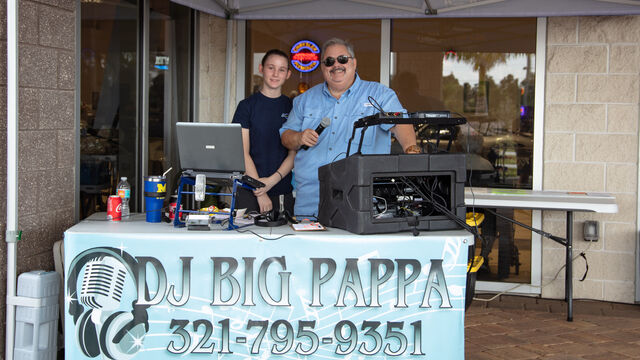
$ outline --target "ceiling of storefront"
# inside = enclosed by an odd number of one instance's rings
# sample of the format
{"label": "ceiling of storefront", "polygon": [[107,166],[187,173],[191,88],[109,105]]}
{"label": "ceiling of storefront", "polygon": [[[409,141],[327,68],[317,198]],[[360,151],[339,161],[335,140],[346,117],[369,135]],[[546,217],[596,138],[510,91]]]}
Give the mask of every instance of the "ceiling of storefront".
{"label": "ceiling of storefront", "polygon": [[387,18],[431,18],[454,17],[531,17],[564,16],[623,15],[640,14],[640,0],[171,0],[217,16],[238,19],[348,19]]}

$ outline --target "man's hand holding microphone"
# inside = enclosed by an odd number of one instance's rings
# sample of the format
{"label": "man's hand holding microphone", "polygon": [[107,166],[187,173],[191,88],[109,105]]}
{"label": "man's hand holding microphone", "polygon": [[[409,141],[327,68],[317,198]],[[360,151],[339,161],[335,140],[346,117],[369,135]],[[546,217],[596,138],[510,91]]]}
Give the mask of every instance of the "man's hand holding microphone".
{"label": "man's hand holding microphone", "polygon": [[299,133],[299,141],[301,145],[300,150],[307,150],[311,147],[316,145],[318,141],[319,136],[324,130],[326,128],[330,125],[331,121],[329,117],[324,117],[321,122],[316,128],[315,130],[310,129],[306,129]]}
{"label": "man's hand holding microphone", "polygon": [[[422,150],[416,143],[413,125],[407,124],[400,124],[392,127],[394,135],[401,143],[401,145],[405,145],[404,152],[407,154],[418,154],[422,152]],[[307,129],[297,133],[297,141],[299,145],[299,150],[307,150],[317,144],[320,135],[326,128],[330,126],[331,121],[329,117],[324,117],[315,130]],[[404,138],[404,142],[409,144],[402,144]]]}

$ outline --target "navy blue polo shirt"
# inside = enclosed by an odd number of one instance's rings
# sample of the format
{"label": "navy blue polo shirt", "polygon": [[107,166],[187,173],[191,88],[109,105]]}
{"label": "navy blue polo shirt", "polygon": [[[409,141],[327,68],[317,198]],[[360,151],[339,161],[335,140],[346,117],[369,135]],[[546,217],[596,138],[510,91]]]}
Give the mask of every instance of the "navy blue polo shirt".
{"label": "navy blue polo shirt", "polygon": [[[288,150],[281,144],[279,129],[287,119],[292,106],[291,100],[284,95],[277,98],[269,98],[260,92],[256,92],[239,103],[233,118],[233,123],[238,123],[250,132],[250,154],[260,177],[268,177],[276,172],[288,154]],[[267,193],[271,196],[291,193],[293,189],[291,183],[293,179],[290,172]]]}

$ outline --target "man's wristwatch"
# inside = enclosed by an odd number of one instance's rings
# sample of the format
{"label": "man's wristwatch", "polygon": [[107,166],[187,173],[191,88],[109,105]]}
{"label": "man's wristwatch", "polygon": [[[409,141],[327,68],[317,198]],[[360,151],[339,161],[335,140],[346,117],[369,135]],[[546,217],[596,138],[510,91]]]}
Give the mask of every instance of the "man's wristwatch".
{"label": "man's wristwatch", "polygon": [[417,145],[411,145],[404,149],[404,151],[405,153],[410,154],[418,154],[422,152],[422,149]]}

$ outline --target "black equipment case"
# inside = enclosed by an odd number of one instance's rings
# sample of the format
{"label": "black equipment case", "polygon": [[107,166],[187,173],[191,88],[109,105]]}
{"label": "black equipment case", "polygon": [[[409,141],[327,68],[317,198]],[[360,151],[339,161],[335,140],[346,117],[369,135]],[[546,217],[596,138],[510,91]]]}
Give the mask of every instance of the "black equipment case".
{"label": "black equipment case", "polygon": [[451,215],[465,220],[464,187],[466,177],[465,154],[413,154],[367,155],[357,153],[346,158],[326,165],[319,168],[320,196],[318,220],[324,225],[343,229],[358,234],[394,233],[404,231],[456,229],[460,227],[452,220]]}

